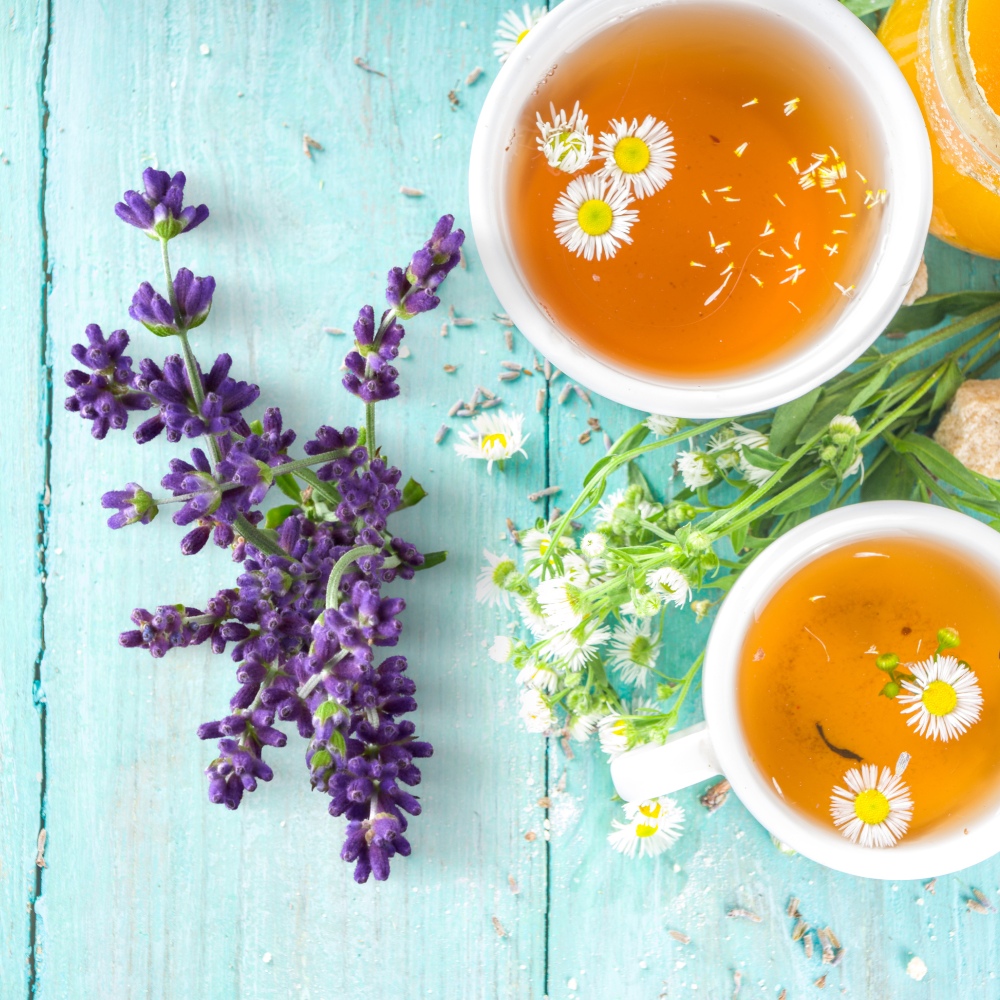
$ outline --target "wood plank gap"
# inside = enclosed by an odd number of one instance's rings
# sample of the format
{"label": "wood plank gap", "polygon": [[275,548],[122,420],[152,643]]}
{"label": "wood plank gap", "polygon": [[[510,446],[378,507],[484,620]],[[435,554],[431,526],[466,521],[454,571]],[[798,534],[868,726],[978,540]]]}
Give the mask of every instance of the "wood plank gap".
{"label": "wood plank gap", "polygon": [[[43,449],[42,475],[38,495],[38,524],[36,566],[39,596],[38,646],[34,663],[33,700],[39,719],[40,762],[38,815],[39,831],[45,828],[47,778],[46,767],[46,703],[42,679],[42,667],[46,648],[45,615],[48,602],[48,566],[47,551],[51,486],[53,395],[52,345],[48,327],[48,298],[51,288],[51,267],[49,258],[46,208],[49,108],[46,94],[49,74],[49,57],[52,38],[52,0],[44,0],[45,34],[38,79],[38,105],[40,168],[38,195],[38,219],[41,240],[40,287],[39,366],[42,381]],[[28,1000],[37,995],[40,979],[40,931],[36,908],[43,891],[45,867],[36,863],[29,911]]]}

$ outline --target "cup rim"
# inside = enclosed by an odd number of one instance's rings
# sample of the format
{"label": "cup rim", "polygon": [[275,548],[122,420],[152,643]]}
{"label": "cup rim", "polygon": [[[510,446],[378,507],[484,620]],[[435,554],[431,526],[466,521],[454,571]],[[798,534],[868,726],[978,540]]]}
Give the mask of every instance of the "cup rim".
{"label": "cup rim", "polygon": [[503,152],[512,135],[518,115],[538,82],[563,53],[577,46],[611,20],[619,20],[649,8],[698,4],[706,0],[565,0],[536,25],[512,53],[492,84],[476,125],[470,159],[469,188],[471,225],[486,275],[509,316],[532,344],[569,376],[612,400],[646,411],[693,418],[739,416],[776,406],[808,391],[844,369],[875,341],[902,303],[919,266],[932,208],[932,171],[930,145],[922,115],[906,81],[875,35],[837,0],[711,0],[775,14],[809,34],[855,80],[857,93],[866,99],[866,111],[882,142],[888,198],[869,268],[853,299],[828,329],[795,354],[753,371],[716,378],[684,379],[625,371],[592,354],[557,328],[539,306],[522,278],[507,234]]}
{"label": "cup rim", "polygon": [[983,861],[1000,851],[1000,791],[994,808],[969,821],[967,827],[932,831],[911,842],[904,840],[887,850],[876,850],[851,843],[831,826],[828,830],[804,817],[778,798],[748,755],[738,708],[736,683],[744,639],[756,607],[794,573],[826,551],[872,537],[916,538],[942,543],[966,553],[1000,585],[1000,533],[966,514],[914,501],[872,501],[823,513],[790,531],[762,552],[741,575],[721,606],[708,641],[703,672],[703,703],[712,745],[723,773],[744,805],[769,832],[801,854],[828,867],[852,875],[883,879],[914,879],[940,876]]}

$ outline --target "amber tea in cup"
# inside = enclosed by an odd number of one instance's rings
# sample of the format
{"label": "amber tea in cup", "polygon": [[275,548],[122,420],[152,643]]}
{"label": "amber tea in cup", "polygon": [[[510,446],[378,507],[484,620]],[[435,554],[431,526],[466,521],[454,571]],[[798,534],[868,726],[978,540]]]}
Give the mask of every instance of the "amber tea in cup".
{"label": "amber tea in cup", "polygon": [[826,552],[794,573],[757,611],[744,641],[738,679],[738,707],[748,751],[756,767],[784,801],[819,824],[836,829],[866,847],[887,847],[946,825],[968,823],[984,803],[995,798],[1000,770],[1000,589],[970,558],[929,542],[895,536],[846,545]]}
{"label": "amber tea in cup", "polygon": [[769,12],[709,0],[652,7],[618,20],[558,60],[523,108],[511,141],[506,200],[513,249],[525,282],[553,324],[592,354],[623,370],[689,379],[750,371],[808,347],[811,334],[830,325],[849,302],[874,256],[886,192],[872,126],[845,73],[801,31]]}

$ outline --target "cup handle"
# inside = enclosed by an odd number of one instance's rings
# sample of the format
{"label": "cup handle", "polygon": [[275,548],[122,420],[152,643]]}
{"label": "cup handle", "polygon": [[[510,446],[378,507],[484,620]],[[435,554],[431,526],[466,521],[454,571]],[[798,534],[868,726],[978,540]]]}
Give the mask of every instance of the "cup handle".
{"label": "cup handle", "polygon": [[663,744],[645,745],[626,752],[611,762],[611,776],[618,795],[627,802],[640,802],[673,792],[717,775],[721,773],[706,724],[702,722],[670,735]]}

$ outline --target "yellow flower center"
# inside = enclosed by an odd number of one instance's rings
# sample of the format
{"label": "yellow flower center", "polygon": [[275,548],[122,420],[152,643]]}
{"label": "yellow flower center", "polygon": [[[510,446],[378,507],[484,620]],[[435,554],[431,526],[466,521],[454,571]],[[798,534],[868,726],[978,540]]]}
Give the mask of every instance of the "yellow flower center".
{"label": "yellow flower center", "polygon": [[638,823],[635,828],[635,833],[638,838],[643,838],[653,836],[657,831],[659,826],[652,824]]}
{"label": "yellow flower center", "polygon": [[921,699],[925,708],[933,716],[945,716],[950,714],[955,708],[957,704],[957,694],[954,688],[946,682],[941,680],[933,680],[924,690]]}
{"label": "yellow flower center", "polygon": [[529,32],[531,28],[526,28],[520,32],[515,41],[515,45],[520,44],[521,42]]}
{"label": "yellow flower center", "polygon": [[617,142],[614,151],[614,158],[616,165],[626,174],[636,174],[645,170],[650,161],[650,153],[648,145],[640,138],[633,136],[626,136]]}
{"label": "yellow flower center", "polygon": [[866,824],[875,825],[884,822],[890,812],[890,806],[887,798],[882,792],[875,789],[866,789],[856,796],[854,804],[855,813],[860,820]]}
{"label": "yellow flower center", "polygon": [[643,815],[651,819],[655,819],[659,817],[661,810],[661,804],[657,802],[655,803],[645,803],[639,807],[639,812]]}
{"label": "yellow flower center", "polygon": [[502,449],[507,449],[507,440],[505,434],[501,433],[488,434],[483,436],[480,443],[481,449],[485,451],[497,444]]}
{"label": "yellow flower center", "polygon": [[583,231],[589,236],[600,236],[608,232],[613,223],[613,213],[611,207],[606,201],[599,199],[589,199],[580,206],[578,213],[578,223]]}

